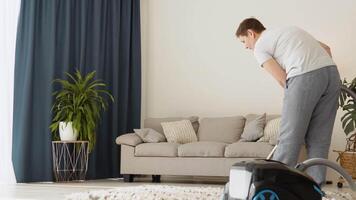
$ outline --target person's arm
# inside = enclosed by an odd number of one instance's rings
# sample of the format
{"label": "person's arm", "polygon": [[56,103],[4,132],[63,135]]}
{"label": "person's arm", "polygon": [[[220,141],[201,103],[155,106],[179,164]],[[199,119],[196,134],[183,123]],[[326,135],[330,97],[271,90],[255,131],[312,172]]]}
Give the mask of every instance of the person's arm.
{"label": "person's arm", "polygon": [[272,75],[283,88],[284,88],[286,83],[286,79],[287,75],[285,71],[279,64],[275,59],[272,58],[263,63],[263,68]]}
{"label": "person's arm", "polygon": [[332,57],[331,50],[329,46],[319,41],[318,41],[321,46],[322,47],[326,50],[330,57]]}

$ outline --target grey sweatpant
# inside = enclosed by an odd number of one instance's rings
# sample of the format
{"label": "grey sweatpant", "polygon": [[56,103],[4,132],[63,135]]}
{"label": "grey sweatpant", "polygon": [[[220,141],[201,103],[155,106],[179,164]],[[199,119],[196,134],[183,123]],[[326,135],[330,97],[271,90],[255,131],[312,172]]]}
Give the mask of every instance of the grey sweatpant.
{"label": "grey sweatpant", "polygon": [[[327,66],[304,74],[289,78],[286,83],[282,112],[280,130],[280,135],[277,148],[272,159],[280,161],[290,166],[294,167],[298,159],[301,146],[305,144],[307,151],[308,158],[328,158],[328,155],[335,118],[338,105],[338,100],[340,92],[340,77],[336,66]],[[307,173],[319,184],[325,182],[326,171],[326,167],[322,166],[313,166],[308,169]]]}

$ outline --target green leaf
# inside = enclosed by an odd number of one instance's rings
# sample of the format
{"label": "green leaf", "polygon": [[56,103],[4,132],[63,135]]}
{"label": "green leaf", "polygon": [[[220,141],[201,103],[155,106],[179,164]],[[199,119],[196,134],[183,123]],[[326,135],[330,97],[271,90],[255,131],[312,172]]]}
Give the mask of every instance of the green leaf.
{"label": "green leaf", "polygon": [[70,73],[66,72],[65,71],[65,75],[71,79],[76,85],[78,81],[78,80],[71,75]]}
{"label": "green leaf", "polygon": [[347,110],[355,110],[356,106],[355,108],[355,105],[351,104],[349,104],[342,107],[344,108],[342,109]]}
{"label": "green leaf", "polygon": [[351,119],[352,121],[352,116],[348,114],[347,117],[344,118],[342,122],[342,126],[345,130],[345,128],[349,123]]}
{"label": "green leaf", "polygon": [[353,123],[348,123],[345,128],[344,130],[346,134],[347,135],[352,132],[355,128],[355,124],[352,122]]}

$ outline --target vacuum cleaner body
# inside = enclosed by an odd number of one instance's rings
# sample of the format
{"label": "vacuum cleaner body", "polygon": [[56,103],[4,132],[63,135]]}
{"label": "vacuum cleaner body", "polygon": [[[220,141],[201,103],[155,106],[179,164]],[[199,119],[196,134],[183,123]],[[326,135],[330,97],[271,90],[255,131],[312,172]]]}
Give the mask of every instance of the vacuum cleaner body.
{"label": "vacuum cleaner body", "polygon": [[260,159],[262,160],[245,161],[234,164],[230,171],[230,181],[227,187],[229,192],[226,194],[225,199],[232,200],[275,200],[320,200],[322,199],[323,193],[317,183],[309,176],[295,168],[290,167],[280,162],[270,160]]}

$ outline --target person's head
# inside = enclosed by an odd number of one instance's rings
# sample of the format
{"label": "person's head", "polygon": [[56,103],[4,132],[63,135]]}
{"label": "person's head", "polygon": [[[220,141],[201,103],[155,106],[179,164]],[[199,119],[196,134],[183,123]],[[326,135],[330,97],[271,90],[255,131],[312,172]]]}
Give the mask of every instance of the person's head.
{"label": "person's head", "polygon": [[236,32],[236,35],[240,41],[244,44],[245,48],[253,50],[255,46],[255,44],[261,33],[266,29],[262,23],[256,19],[254,18],[247,18],[241,22]]}

